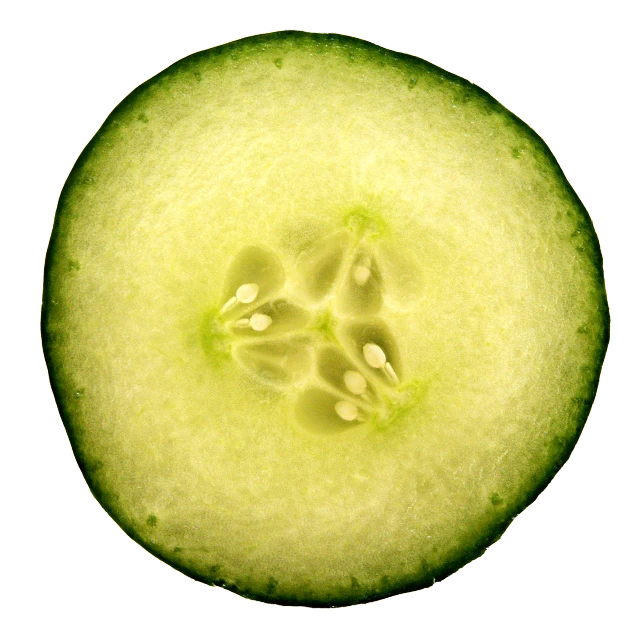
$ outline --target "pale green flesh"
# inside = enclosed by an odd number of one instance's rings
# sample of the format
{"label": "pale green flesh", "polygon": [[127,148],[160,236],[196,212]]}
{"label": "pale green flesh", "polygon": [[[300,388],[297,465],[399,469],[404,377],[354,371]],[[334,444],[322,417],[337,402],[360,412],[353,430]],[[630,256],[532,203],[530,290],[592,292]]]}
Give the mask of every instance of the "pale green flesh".
{"label": "pale green flesh", "polygon": [[[144,88],[107,123],[77,169],[62,200],[48,264],[44,332],[54,384],[76,452],[98,496],[124,528],[163,558],[203,581],[224,582],[252,596],[282,601],[347,603],[382,595],[457,564],[523,507],[554,473],[582,426],[594,392],[607,333],[606,304],[590,223],[541,142],[488,99],[409,61],[380,65],[375,52],[352,41],[319,47],[303,38],[283,37],[198,58]],[[328,392],[344,355],[375,385],[375,413],[351,426],[322,417]],[[400,376],[399,386],[387,385],[380,372],[367,372],[358,339],[374,326]],[[221,307],[248,278],[263,278],[256,302],[221,317]],[[258,338],[232,323],[260,309],[273,315],[275,300],[283,316]],[[364,256],[371,258],[372,278],[364,292],[348,281],[349,268]],[[288,359],[282,373],[263,374],[270,356]]]}

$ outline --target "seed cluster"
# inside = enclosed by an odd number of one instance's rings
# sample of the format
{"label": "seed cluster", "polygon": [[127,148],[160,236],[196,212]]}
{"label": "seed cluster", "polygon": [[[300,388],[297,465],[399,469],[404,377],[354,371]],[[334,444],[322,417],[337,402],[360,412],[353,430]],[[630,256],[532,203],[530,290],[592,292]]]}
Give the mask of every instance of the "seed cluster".
{"label": "seed cluster", "polygon": [[295,302],[280,296],[287,282],[279,258],[273,253],[259,247],[245,247],[230,266],[220,316],[234,339],[234,355],[241,364],[268,383],[293,384],[305,380],[315,364],[315,382],[299,393],[294,412],[302,425],[317,431],[334,431],[365,422],[382,403],[384,396],[400,383],[398,347],[389,329],[380,316],[383,300],[383,278],[371,248],[345,229],[322,239],[299,257],[290,289]]}

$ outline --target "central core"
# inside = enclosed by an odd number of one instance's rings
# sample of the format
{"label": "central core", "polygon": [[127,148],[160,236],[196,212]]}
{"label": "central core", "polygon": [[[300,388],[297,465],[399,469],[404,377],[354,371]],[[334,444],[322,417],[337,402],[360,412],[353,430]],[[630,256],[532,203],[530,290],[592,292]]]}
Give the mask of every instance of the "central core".
{"label": "central core", "polygon": [[339,432],[357,425],[385,422],[414,395],[415,382],[404,384],[399,349],[391,330],[383,318],[386,276],[373,242],[360,236],[349,229],[343,229],[322,238],[298,256],[293,273],[287,278],[280,259],[274,252],[258,246],[247,246],[240,251],[229,266],[221,303],[216,318],[230,341],[233,358],[246,372],[266,384],[300,389],[293,410],[298,423],[305,428],[322,433]]}

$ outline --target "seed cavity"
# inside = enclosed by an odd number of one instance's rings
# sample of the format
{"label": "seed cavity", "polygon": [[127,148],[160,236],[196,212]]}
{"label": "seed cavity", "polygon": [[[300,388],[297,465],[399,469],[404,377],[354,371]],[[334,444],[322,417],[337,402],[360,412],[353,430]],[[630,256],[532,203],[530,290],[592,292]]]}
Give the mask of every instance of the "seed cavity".
{"label": "seed cavity", "polygon": [[368,316],[363,318],[344,323],[338,327],[336,333],[341,343],[354,362],[362,366],[353,366],[348,368],[360,371],[367,379],[370,388],[378,386],[373,383],[378,381],[388,386],[394,386],[399,384],[402,374],[398,346],[390,329],[379,316]]}
{"label": "seed cavity", "polygon": [[384,293],[386,305],[406,310],[415,307],[423,299],[426,288],[426,280],[424,272],[417,258],[407,250],[399,251],[396,245],[382,241],[375,246],[375,262],[384,274]]}
{"label": "seed cavity", "polygon": [[318,348],[317,355],[317,371],[321,379],[336,391],[342,393],[347,391],[370,404],[375,398],[375,394],[370,388],[369,383],[364,375],[357,369],[358,365],[347,354],[345,349],[335,344],[326,344]]}
{"label": "seed cavity", "polygon": [[285,274],[279,257],[271,251],[258,246],[247,246],[240,251],[229,266],[221,300],[221,315],[226,315],[230,319],[236,319],[247,311],[243,306],[257,304],[278,293],[284,284]]}
{"label": "seed cavity", "polygon": [[335,286],[349,247],[352,243],[351,235],[344,230],[325,237],[311,248],[300,255],[297,262],[298,287],[310,301],[317,302],[321,301],[331,293]]}
{"label": "seed cavity", "polygon": [[358,419],[358,408],[352,402],[342,400],[337,402],[334,406],[336,412],[338,416],[344,420],[348,421],[352,421]]}
{"label": "seed cavity", "polygon": [[365,393],[367,388],[367,383],[365,377],[359,372],[352,370],[348,370],[344,372],[343,378],[346,388],[352,393],[356,395],[361,395]]}
{"label": "seed cavity", "polygon": [[373,258],[370,250],[366,247],[361,247],[356,249],[350,261],[348,275],[336,295],[336,308],[340,313],[351,316],[368,316],[375,315],[381,310],[383,303],[382,278],[378,264]]}
{"label": "seed cavity", "polygon": [[[341,401],[337,395],[324,389],[312,387],[301,392],[297,399],[294,409],[295,416],[298,422],[307,429],[318,434],[334,434],[343,432],[360,424],[364,417],[358,413],[357,417],[348,419],[339,413],[344,411],[344,415],[352,415],[353,410],[344,408],[343,405],[337,406]],[[346,403],[354,406],[353,403]]]}
{"label": "seed cavity", "polygon": [[248,321],[249,326],[255,331],[260,332],[265,330],[271,325],[273,321],[271,317],[267,315],[259,313],[254,313]]}
{"label": "seed cavity", "polygon": [[252,340],[244,340],[235,346],[233,351],[236,359],[248,372],[265,383],[279,385],[293,383],[307,375],[312,365],[312,359],[308,342],[302,336],[290,336],[271,338],[256,337]]}
{"label": "seed cavity", "polygon": [[[379,314],[383,307],[383,292],[386,300],[389,262],[385,254],[382,269],[377,238],[373,245],[370,234],[354,234],[352,230],[344,229],[325,237],[298,256],[292,280],[287,284],[281,261],[277,255],[260,247],[244,247],[229,266],[221,298],[221,319],[216,313],[219,331],[235,361],[250,375],[263,383],[278,385],[294,385],[294,415],[301,426],[318,434],[346,432],[361,424],[377,425],[399,414],[399,408],[407,403],[405,385],[395,389],[403,375],[398,346],[392,332]],[[318,331],[320,325],[329,329]]]}

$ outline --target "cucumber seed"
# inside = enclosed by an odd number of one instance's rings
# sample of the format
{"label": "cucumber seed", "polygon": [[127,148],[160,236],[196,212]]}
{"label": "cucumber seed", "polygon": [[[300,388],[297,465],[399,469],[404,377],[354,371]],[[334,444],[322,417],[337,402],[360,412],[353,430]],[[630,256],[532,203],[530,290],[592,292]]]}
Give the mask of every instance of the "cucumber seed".
{"label": "cucumber seed", "polygon": [[347,401],[341,400],[336,403],[334,407],[336,412],[339,417],[346,421],[351,421],[355,420],[358,416],[358,410],[356,406],[352,403]]}
{"label": "cucumber seed", "polygon": [[221,314],[225,313],[236,305],[238,301],[236,296],[232,296],[223,306],[221,309]]}
{"label": "cucumber seed", "polygon": [[259,313],[254,313],[249,320],[249,324],[253,330],[260,332],[265,330],[271,325],[273,321],[271,317],[267,315]]}
{"label": "cucumber seed", "polygon": [[356,371],[348,370],[344,373],[343,377],[346,388],[352,393],[356,395],[361,395],[365,393],[367,386],[366,380],[362,374]]}
{"label": "cucumber seed", "polygon": [[363,355],[366,362],[374,369],[381,369],[393,384],[396,384],[400,381],[390,362],[388,362],[385,354],[381,347],[380,347],[374,343],[366,343],[363,348]]}
{"label": "cucumber seed", "polygon": [[397,384],[399,383],[399,379],[392,366],[390,362],[386,362],[384,368],[385,373],[387,374],[393,384]]}
{"label": "cucumber seed", "polygon": [[355,282],[360,286],[364,286],[369,279],[371,274],[371,270],[368,267],[361,265],[354,267],[353,275]]}
{"label": "cucumber seed", "polygon": [[259,291],[259,285],[255,283],[242,284],[237,290],[236,295],[239,302],[246,304],[253,302],[257,298]]}
{"label": "cucumber seed", "polygon": [[236,295],[231,297],[223,306],[221,310],[222,315],[234,307],[239,303],[248,304],[252,302],[256,299],[259,292],[259,285],[255,283],[250,283],[239,286],[236,292]]}
{"label": "cucumber seed", "polygon": [[363,346],[363,355],[366,362],[373,368],[378,369],[383,368],[387,360],[386,356],[381,347],[373,343],[368,343]]}

